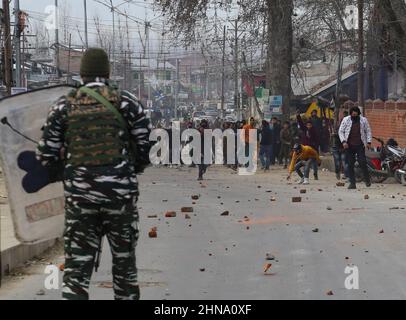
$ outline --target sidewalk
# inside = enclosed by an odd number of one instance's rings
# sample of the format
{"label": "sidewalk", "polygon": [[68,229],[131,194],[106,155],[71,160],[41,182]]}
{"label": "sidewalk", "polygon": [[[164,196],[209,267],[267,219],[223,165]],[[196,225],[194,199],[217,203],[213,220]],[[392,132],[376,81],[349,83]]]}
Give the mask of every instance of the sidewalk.
{"label": "sidewalk", "polygon": [[9,274],[11,270],[21,265],[28,260],[40,254],[50,247],[54,245],[55,240],[48,241],[33,245],[25,245],[20,243],[15,237],[13,224],[8,203],[7,190],[6,192],[5,183],[1,168],[0,169],[0,250],[1,258],[0,275]]}

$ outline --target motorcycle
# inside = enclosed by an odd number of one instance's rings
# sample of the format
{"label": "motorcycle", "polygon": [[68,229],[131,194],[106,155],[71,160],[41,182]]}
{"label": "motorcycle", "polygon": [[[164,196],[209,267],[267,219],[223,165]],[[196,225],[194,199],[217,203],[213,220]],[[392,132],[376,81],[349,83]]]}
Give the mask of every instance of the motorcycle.
{"label": "motorcycle", "polygon": [[[382,183],[390,177],[394,177],[398,183],[406,184],[406,150],[399,148],[397,142],[393,139],[389,139],[386,145],[383,140],[375,137],[372,137],[381,144],[377,151],[366,151],[367,165],[371,178],[371,182],[376,183]],[[358,182],[362,181],[363,177],[362,171],[357,162],[355,168],[355,175]]]}

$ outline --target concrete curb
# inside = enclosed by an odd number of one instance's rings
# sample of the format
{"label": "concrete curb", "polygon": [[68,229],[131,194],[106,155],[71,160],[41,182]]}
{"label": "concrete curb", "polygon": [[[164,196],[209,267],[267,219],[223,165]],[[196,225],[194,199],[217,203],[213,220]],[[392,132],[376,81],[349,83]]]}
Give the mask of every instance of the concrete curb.
{"label": "concrete curb", "polygon": [[57,239],[42,242],[37,244],[31,245],[27,245],[21,244],[7,249],[1,252],[1,276],[8,275],[11,271],[17,267],[21,266],[27,261],[33,258],[33,257],[41,255],[45,251],[55,245]]}

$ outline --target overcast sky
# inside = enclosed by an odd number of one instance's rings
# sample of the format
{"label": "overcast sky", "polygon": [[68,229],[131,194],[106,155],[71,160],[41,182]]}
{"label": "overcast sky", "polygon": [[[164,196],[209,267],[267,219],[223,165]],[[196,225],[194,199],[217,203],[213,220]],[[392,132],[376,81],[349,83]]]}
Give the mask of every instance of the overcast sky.
{"label": "overcast sky", "polygon": [[[151,4],[152,0],[145,1],[141,0],[133,1],[133,4],[122,4],[126,2],[122,0],[113,0],[113,4],[122,12],[126,11],[129,15],[137,20],[153,19],[153,27],[150,34],[151,44],[152,49],[157,47],[161,32],[157,32],[162,28],[162,21],[158,18],[159,14],[153,12]],[[84,38],[84,0],[59,0],[59,6],[61,10],[66,6],[68,14],[74,19],[70,22],[73,41],[76,44],[81,45],[80,37],[78,37],[78,28],[82,34],[82,38]],[[93,19],[96,16],[100,17],[103,28],[112,30],[112,13],[107,7],[93,0],[87,0],[88,21],[89,31],[89,39],[90,45],[95,42],[96,36],[96,31]],[[56,0],[20,0],[20,9],[28,12],[30,22],[34,23],[43,20],[46,16],[46,10],[47,6],[54,5]],[[144,28],[130,19],[128,21],[130,28],[130,38],[134,48],[140,48],[140,40],[138,27],[144,36]],[[116,35],[118,30],[118,21],[119,15],[116,13]],[[122,26],[125,26],[125,18],[120,16]],[[9,6],[14,7],[14,1],[12,0]],[[60,34],[61,43],[63,41],[63,35]],[[105,0],[99,0],[102,2],[109,2]]]}

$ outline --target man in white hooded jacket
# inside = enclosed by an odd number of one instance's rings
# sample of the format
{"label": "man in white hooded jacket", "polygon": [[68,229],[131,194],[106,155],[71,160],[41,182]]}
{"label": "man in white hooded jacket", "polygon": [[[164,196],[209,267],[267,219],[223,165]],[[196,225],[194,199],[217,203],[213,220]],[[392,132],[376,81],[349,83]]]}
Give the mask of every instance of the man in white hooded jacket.
{"label": "man in white hooded jacket", "polygon": [[365,148],[371,148],[372,136],[371,129],[367,119],[361,115],[361,111],[357,106],[350,109],[350,115],[344,118],[339,129],[339,136],[345,150],[347,158],[350,183],[348,189],[356,189],[356,183],[354,169],[355,160],[357,160],[363,172],[365,182],[367,187],[371,186],[369,171],[368,170],[365,152]]}

